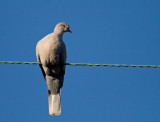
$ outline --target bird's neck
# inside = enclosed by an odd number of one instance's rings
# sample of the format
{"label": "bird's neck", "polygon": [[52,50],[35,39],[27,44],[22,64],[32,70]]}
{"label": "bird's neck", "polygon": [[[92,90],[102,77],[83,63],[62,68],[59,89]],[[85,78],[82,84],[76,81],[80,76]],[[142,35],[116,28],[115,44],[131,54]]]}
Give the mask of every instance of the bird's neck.
{"label": "bird's neck", "polygon": [[63,32],[61,31],[54,31],[54,32],[61,40],[63,37]]}

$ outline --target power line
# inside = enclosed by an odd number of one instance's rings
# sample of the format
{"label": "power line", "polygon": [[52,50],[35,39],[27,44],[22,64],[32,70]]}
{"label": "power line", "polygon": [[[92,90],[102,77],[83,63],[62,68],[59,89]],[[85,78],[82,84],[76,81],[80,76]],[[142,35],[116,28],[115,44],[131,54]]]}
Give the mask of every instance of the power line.
{"label": "power line", "polygon": [[[106,66],[111,67],[135,67],[150,68],[160,68],[160,66],[158,65],[134,65],[120,64],[97,64],[83,63],[65,63],[65,65],[78,66],[104,66],[108,67]],[[25,62],[11,61],[0,61],[0,63],[7,64],[42,64],[39,62]]]}
{"label": "power line", "polygon": [[7,64],[42,64],[39,62],[24,62],[12,61],[0,61],[0,63]]}
{"label": "power line", "polygon": [[66,65],[70,65],[79,66],[103,66],[116,67],[140,67],[153,68],[160,68],[160,66],[154,65],[134,65],[120,64],[95,64],[81,63],[66,63]]}

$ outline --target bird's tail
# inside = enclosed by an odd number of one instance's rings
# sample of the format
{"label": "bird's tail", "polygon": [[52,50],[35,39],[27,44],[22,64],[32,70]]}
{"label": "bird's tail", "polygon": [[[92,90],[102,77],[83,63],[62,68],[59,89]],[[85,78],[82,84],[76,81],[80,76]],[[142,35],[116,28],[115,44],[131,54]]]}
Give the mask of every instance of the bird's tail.
{"label": "bird's tail", "polygon": [[61,104],[60,95],[60,91],[58,94],[54,95],[48,92],[48,96],[49,110],[49,114],[52,115],[60,115],[61,113]]}

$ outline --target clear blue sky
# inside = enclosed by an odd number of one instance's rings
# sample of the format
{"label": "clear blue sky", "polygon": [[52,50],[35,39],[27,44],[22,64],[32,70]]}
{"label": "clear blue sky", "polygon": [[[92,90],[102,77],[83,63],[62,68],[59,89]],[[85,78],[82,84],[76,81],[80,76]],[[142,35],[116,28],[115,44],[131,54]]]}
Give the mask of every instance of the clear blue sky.
{"label": "clear blue sky", "polygon": [[[0,60],[9,61],[36,61],[35,50],[35,46],[40,39],[52,32],[56,24],[63,21],[69,23],[73,34],[67,33],[63,37],[67,47],[68,58],[66,62],[73,63],[95,63],[118,64],[129,64],[160,65],[160,0],[84,0],[38,0],[0,0]],[[62,109],[62,114],[59,116],[50,116],[48,113],[48,100],[47,87],[38,65],[0,64],[0,115],[0,122],[160,122],[160,69],[148,68],[130,68],[108,67],[98,67],[66,66],[66,72],[64,86],[61,91]]]}

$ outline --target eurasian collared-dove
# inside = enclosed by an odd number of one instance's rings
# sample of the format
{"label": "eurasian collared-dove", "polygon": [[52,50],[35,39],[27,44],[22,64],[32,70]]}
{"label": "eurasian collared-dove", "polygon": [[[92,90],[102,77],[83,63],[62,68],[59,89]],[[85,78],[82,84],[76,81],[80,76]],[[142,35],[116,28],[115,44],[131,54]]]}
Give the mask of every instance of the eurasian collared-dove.
{"label": "eurasian collared-dove", "polygon": [[37,61],[42,63],[39,65],[42,71],[44,77],[46,81],[48,89],[48,96],[49,110],[49,114],[52,115],[60,115],[61,113],[61,109],[60,90],[63,86],[63,82],[65,71],[65,65],[64,65],[66,61],[66,49],[65,44],[63,41],[63,36],[64,32],[71,32],[67,23],[63,22],[58,24],[57,24],[55,28],[53,33],[49,34],[42,39],[37,43],[36,50]]}

